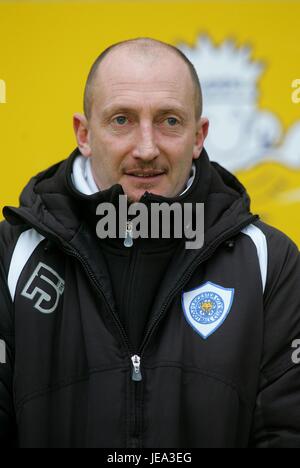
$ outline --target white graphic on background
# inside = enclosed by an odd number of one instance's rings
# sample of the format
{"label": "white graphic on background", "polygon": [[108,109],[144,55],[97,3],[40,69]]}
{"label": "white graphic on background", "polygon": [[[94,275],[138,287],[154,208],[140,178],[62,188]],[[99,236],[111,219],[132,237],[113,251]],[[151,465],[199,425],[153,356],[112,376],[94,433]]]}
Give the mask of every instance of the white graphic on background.
{"label": "white graphic on background", "polygon": [[300,168],[300,120],[284,133],[282,124],[277,116],[268,110],[261,110],[258,105],[259,91],[259,81],[266,66],[260,62],[256,62],[251,59],[251,50],[248,46],[239,48],[231,41],[225,41],[221,46],[215,46],[207,36],[201,36],[195,47],[191,48],[185,45],[179,45],[179,49],[189,58],[196,68],[202,85],[204,98],[204,115],[210,119],[211,125],[206,147],[211,159],[218,162],[230,171],[235,171],[247,169],[263,161],[276,161],[293,168]]}

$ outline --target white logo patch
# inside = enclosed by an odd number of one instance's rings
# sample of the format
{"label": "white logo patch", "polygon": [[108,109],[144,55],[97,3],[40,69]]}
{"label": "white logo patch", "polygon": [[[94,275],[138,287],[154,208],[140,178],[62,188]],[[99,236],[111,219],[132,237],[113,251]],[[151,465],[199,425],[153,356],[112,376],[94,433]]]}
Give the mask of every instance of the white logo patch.
{"label": "white logo patch", "polygon": [[27,283],[21,294],[24,297],[31,300],[36,300],[34,307],[40,312],[46,314],[51,314],[56,310],[60,297],[64,293],[65,283],[61,277],[51,268],[43,263],[39,263],[37,267]]}
{"label": "white logo patch", "polygon": [[231,309],[233,302],[235,291],[234,289],[226,289],[210,282],[208,282],[201,286],[183,294],[182,299],[183,310],[186,318],[190,326],[205,339],[206,339],[218,329],[225,321]]}

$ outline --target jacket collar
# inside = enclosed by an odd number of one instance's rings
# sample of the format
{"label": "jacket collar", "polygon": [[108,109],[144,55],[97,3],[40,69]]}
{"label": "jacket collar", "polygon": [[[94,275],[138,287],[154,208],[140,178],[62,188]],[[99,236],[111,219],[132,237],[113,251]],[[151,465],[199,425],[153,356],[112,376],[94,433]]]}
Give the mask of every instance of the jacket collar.
{"label": "jacket collar", "polygon": [[[66,186],[72,198],[76,198],[81,215],[89,226],[91,231],[95,232],[96,225],[100,218],[96,216],[96,212],[99,205],[103,203],[109,203],[114,205],[118,219],[119,211],[119,196],[125,194],[121,185],[116,184],[106,190],[101,191],[97,186],[94,179],[91,168],[90,160],[82,156],[77,149],[71,158],[66,173]],[[170,198],[152,194],[147,191],[141,199],[139,203],[143,203],[149,208],[152,203],[166,203],[171,204],[176,202],[180,204],[191,203],[195,212],[196,207],[196,203],[204,202],[208,194],[210,177],[209,170],[209,163],[207,155],[203,152],[200,157],[192,166],[190,176],[185,189],[180,195]],[[164,247],[169,248],[170,244],[179,244],[181,240],[175,239],[172,233],[173,228],[171,225],[171,239],[164,239],[161,234],[158,239],[139,239],[134,242],[144,250],[150,250]],[[119,249],[127,250],[124,244],[124,239],[110,239],[101,240],[103,248],[107,245]],[[149,227],[150,229],[151,218],[149,214]],[[117,231],[119,230],[119,226],[117,226]],[[128,216],[128,220],[132,219]]]}

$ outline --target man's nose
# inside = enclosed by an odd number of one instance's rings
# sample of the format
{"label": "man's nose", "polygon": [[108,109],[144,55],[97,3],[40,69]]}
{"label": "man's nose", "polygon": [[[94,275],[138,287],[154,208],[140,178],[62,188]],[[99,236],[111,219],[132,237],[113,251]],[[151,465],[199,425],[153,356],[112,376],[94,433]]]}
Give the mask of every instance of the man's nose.
{"label": "man's nose", "polygon": [[135,148],[133,152],[133,157],[142,159],[146,161],[150,161],[159,156],[160,152],[158,146],[156,142],[155,131],[152,125],[147,125],[139,127],[138,139],[136,143]]}

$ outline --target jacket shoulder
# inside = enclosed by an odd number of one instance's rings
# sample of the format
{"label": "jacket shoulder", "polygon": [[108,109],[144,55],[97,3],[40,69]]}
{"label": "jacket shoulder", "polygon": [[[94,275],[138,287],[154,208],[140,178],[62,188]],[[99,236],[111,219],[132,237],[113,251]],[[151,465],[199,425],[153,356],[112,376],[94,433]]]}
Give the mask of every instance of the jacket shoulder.
{"label": "jacket shoulder", "polygon": [[254,224],[257,228],[261,230],[266,237],[270,248],[274,248],[275,246],[279,246],[288,249],[290,248],[299,252],[299,250],[295,242],[288,236],[283,232],[278,229],[259,220]]}
{"label": "jacket shoulder", "polygon": [[14,226],[10,224],[6,221],[2,221],[0,224],[0,262],[4,268],[5,272],[8,272],[9,267],[12,256],[17,242],[20,236],[27,228],[23,226]]}
{"label": "jacket shoulder", "polygon": [[296,278],[300,280],[300,256],[299,249],[293,240],[281,231],[261,221],[259,221],[254,224],[261,232],[265,238],[267,270],[266,299],[274,292],[275,284],[278,288],[280,282],[285,278],[282,290],[283,293],[290,286],[289,275],[294,279]]}

